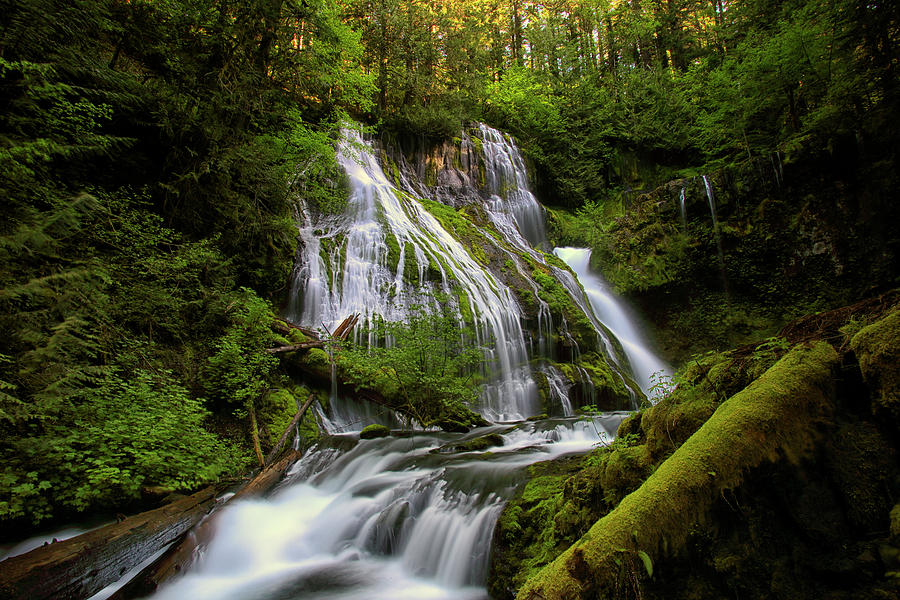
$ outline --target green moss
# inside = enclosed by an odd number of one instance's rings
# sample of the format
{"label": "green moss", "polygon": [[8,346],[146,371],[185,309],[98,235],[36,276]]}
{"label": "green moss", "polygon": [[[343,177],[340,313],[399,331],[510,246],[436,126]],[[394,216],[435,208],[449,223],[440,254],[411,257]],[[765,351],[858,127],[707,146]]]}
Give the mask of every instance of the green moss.
{"label": "green moss", "polygon": [[[281,388],[270,391],[258,412],[258,417],[262,442],[264,447],[270,448],[275,445],[298,411],[298,399],[302,401],[308,397],[311,392],[304,386],[296,386],[288,389]],[[300,435],[303,442],[308,444],[317,439],[320,434],[313,410],[308,410],[300,423]]]}
{"label": "green moss", "polygon": [[318,348],[312,348],[299,357],[299,362],[304,370],[322,379],[330,379],[331,375],[331,360],[328,354],[325,350]]}
{"label": "green moss", "polygon": [[490,227],[479,227],[475,225],[465,211],[459,211],[441,203],[425,199],[420,199],[421,204],[434,216],[449,233],[453,234],[456,239],[460,241],[473,258],[481,265],[487,266],[489,261],[484,248],[491,243],[485,236],[485,231],[490,231]]}
{"label": "green moss", "polygon": [[[795,348],[752,384],[726,401],[678,450],[658,467],[637,490],[625,497],[615,509],[592,526],[582,538],[525,584],[518,598],[614,598],[621,583],[620,565],[642,552],[653,562],[663,555],[677,552],[685,542],[694,524],[702,522],[721,492],[739,485],[746,471],[767,461],[798,460],[809,453],[819,435],[819,422],[830,415],[833,391],[832,372],[838,361],[837,353],[827,344],[821,342],[812,346]],[[644,448],[638,447],[618,450],[609,481],[626,480],[646,465]]]}
{"label": "green moss", "polygon": [[900,428],[900,308],[895,307],[890,313],[872,324],[863,328],[852,338],[850,346],[858,361],[864,379],[873,399],[875,412],[890,419],[896,427]]}
{"label": "green moss", "polygon": [[504,445],[504,438],[499,434],[493,433],[474,438],[465,442],[449,444],[434,449],[429,452],[438,454],[471,452],[484,451],[492,447]]}
{"label": "green moss", "polygon": [[371,439],[389,436],[391,432],[389,428],[383,425],[375,424],[371,424],[362,429],[360,436],[361,439]]}
{"label": "green moss", "polygon": [[577,307],[566,289],[553,277],[545,271],[546,267],[542,265],[536,265],[532,272],[532,278],[539,285],[538,296],[549,305],[554,321],[558,323],[565,319],[569,332],[581,348],[593,347],[596,333],[591,322],[583,312]]}

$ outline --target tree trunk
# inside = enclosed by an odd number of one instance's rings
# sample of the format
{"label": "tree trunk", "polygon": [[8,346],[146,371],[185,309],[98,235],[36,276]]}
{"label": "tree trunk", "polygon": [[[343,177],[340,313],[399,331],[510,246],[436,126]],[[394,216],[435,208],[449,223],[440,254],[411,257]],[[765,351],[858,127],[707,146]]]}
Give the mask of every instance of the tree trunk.
{"label": "tree trunk", "polygon": [[83,599],[91,596],[118,579],[125,573],[196,525],[214,505],[216,496],[220,489],[215,485],[160,508],[139,514],[64,541],[41,547],[22,555],[4,560],[0,569],[0,598],[30,600]]}
{"label": "tree trunk", "polygon": [[312,392],[304,404],[295,415],[275,446],[266,458],[266,464],[269,465],[278,454],[291,432],[299,423],[305,413],[315,400],[315,392]]}

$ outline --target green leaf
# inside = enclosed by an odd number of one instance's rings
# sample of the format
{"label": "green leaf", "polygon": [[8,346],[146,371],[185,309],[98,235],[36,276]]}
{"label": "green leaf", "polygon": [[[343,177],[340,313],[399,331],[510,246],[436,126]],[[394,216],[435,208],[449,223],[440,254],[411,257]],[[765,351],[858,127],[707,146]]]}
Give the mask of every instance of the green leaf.
{"label": "green leaf", "polygon": [[643,563],[649,577],[653,577],[653,566],[652,561],[650,557],[646,552],[642,550],[638,550],[637,553]]}

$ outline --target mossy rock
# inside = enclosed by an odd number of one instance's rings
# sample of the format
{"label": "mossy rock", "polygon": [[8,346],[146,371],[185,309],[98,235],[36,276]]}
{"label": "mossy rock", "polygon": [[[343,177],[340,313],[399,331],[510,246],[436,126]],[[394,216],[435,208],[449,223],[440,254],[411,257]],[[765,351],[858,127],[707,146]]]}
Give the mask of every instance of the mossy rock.
{"label": "mossy rock", "polygon": [[900,308],[894,308],[890,313],[874,323],[861,329],[851,340],[850,347],[856,356],[865,382],[871,394],[876,414],[880,415],[888,419],[896,429],[900,429]]}
{"label": "mossy rock", "polygon": [[431,450],[430,452],[443,454],[450,453],[459,453],[479,451],[484,451],[489,448],[504,445],[504,439],[500,434],[494,433],[476,437],[470,440],[463,442],[451,444],[447,444]]}
{"label": "mossy rock", "polygon": [[[708,518],[709,511],[724,491],[737,488],[748,471],[763,464],[784,461],[792,465],[810,457],[823,432],[823,423],[830,419],[834,405],[833,375],[839,361],[836,352],[826,343],[820,342],[812,346],[795,348],[752,384],[729,399],[633,492],[625,497],[611,512],[597,521],[581,539],[528,581],[516,597],[524,600],[620,597],[622,564],[634,564],[637,557],[647,564],[683,549],[693,528]],[[612,482],[627,481],[649,466],[647,450],[641,446],[627,446],[616,450],[612,468],[605,467],[604,475]],[[648,409],[641,421],[652,427],[661,415]],[[639,569],[634,572],[636,586],[643,577]]]}
{"label": "mossy rock", "polygon": [[362,429],[359,435],[360,439],[373,439],[390,436],[391,432],[389,428],[383,425],[377,424],[371,424]]}

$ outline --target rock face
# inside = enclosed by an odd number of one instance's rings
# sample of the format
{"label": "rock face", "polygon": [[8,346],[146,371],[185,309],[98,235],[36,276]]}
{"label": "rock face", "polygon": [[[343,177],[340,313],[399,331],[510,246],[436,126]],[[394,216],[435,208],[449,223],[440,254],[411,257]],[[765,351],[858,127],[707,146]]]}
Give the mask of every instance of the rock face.
{"label": "rock face", "polygon": [[[896,176],[889,170],[875,168],[823,174],[819,165],[784,164],[767,157],[737,168],[672,181],[628,200],[625,214],[606,226],[594,244],[593,263],[618,291],[637,304],[650,322],[665,358],[678,364],[700,351],[738,346],[773,334],[785,323],[804,314],[848,304],[896,285],[897,229],[886,226],[900,218],[900,206],[892,200],[890,191],[897,188]],[[563,242],[577,243],[562,217],[551,220],[551,234]],[[714,227],[711,203],[717,216]]]}
{"label": "rock face", "polygon": [[497,525],[490,589],[495,598],[603,598],[640,597],[651,599],[744,598],[895,598],[900,588],[892,573],[900,570],[900,508],[894,506],[900,484],[897,424],[883,386],[900,374],[900,362],[890,358],[900,342],[898,293],[792,323],[778,340],[703,358],[686,371],[669,398],[623,422],[616,443],[573,462],[533,467],[533,479],[506,508]]}

